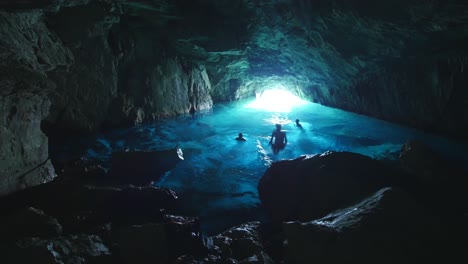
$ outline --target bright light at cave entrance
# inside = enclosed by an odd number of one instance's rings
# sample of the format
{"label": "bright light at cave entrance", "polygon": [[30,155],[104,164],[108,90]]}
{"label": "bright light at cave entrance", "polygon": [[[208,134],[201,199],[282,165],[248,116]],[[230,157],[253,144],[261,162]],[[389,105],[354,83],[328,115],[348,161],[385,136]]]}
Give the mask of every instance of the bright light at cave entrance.
{"label": "bright light at cave entrance", "polygon": [[270,90],[265,90],[263,93],[257,94],[256,100],[246,106],[249,108],[269,111],[276,112],[290,112],[294,106],[305,104],[306,102],[288,91],[283,89],[274,89]]}

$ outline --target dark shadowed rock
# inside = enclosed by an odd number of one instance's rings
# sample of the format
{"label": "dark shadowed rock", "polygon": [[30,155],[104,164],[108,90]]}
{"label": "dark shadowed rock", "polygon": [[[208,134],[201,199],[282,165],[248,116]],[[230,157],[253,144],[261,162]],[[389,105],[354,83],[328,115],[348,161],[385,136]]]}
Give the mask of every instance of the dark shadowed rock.
{"label": "dark shadowed rock", "polygon": [[122,260],[122,263],[139,263],[143,264],[148,263],[168,263],[169,257],[168,250],[168,246],[166,243],[167,236],[165,232],[165,226],[161,223],[150,223],[152,224],[141,225],[137,225],[121,228],[115,235],[115,241],[118,245],[118,258]]}
{"label": "dark shadowed rock", "polygon": [[151,222],[158,222],[162,221],[164,214],[163,209],[173,210],[177,205],[177,197],[174,192],[168,189],[155,187],[125,187],[121,188],[113,187],[93,187],[89,186],[81,189],[69,198],[68,208],[59,208],[56,212],[64,218],[64,225],[73,230],[79,231],[100,224],[111,222],[119,224],[141,224]]}
{"label": "dark shadowed rock", "polygon": [[55,33],[51,32],[46,25],[44,12],[40,10],[29,10],[21,12],[5,12],[0,9],[0,166],[0,197],[16,191],[50,181],[56,176],[48,155],[48,139],[41,130],[41,121],[48,116],[51,103],[48,94],[55,89],[54,83],[46,77],[48,72],[62,67],[67,68],[72,60],[72,55]]}
{"label": "dark shadowed rock", "polygon": [[424,197],[433,207],[440,211],[452,212],[451,214],[461,215],[468,210],[468,206],[465,201],[468,199],[468,171],[461,165],[443,156],[427,145],[419,141],[411,140],[404,144],[400,153],[400,165],[407,174],[407,178],[411,179],[414,185],[414,189],[418,192],[420,197]]}
{"label": "dark shadowed rock", "polygon": [[233,259],[242,263],[272,263],[271,259],[265,251],[263,245],[260,232],[260,222],[249,222],[229,229],[218,235],[212,237],[213,244],[219,251],[222,259]]}
{"label": "dark shadowed rock", "polygon": [[46,238],[58,236],[62,233],[62,227],[55,218],[52,217],[45,214],[42,210],[31,207],[27,208],[23,208],[15,211],[9,214],[2,213],[2,219],[0,219],[0,239],[3,240],[15,239],[27,237],[37,237]]}
{"label": "dark shadowed rock", "polygon": [[409,173],[416,176],[418,181],[422,185],[432,185],[444,183],[448,181],[456,179],[462,172],[461,168],[457,168],[458,165],[449,163],[451,162],[444,158],[427,145],[421,142],[414,140],[410,140],[403,145],[399,157],[402,168]]}
{"label": "dark shadowed rock", "polygon": [[169,215],[165,215],[164,220],[157,223],[150,223],[139,225],[124,226],[116,230],[113,234],[114,243],[117,245],[118,257],[125,263],[173,263],[174,260],[183,255],[194,256],[203,256],[207,255],[207,249],[202,238],[197,218]]}
{"label": "dark shadowed rock", "polygon": [[118,224],[140,224],[150,222],[161,222],[165,213],[161,209],[166,209],[170,211],[175,210],[178,206],[178,202],[176,194],[169,189],[150,186],[146,187],[136,187],[132,186],[122,187],[107,187],[83,186],[74,182],[63,181],[65,182],[55,181],[50,183],[35,187],[5,198],[0,200],[0,207],[3,212],[11,212],[18,208],[26,206],[32,206],[40,208],[50,215],[58,219],[66,232],[80,233],[110,222]]}
{"label": "dark shadowed rock", "polygon": [[410,263],[434,261],[450,262],[462,255],[463,247],[460,243],[460,235],[449,236],[446,226],[437,218],[427,211],[405,192],[398,189],[384,188],[357,204],[344,209],[338,210],[320,219],[305,223],[293,222],[288,222],[283,225],[286,238],[286,263],[390,263]]}
{"label": "dark shadowed rock", "polygon": [[104,245],[99,237],[94,235],[73,235],[64,237],[60,237],[48,240],[43,240],[36,238],[25,239],[17,243],[6,255],[6,263],[74,263],[78,264],[91,263],[112,263],[109,248]]}
{"label": "dark shadowed rock", "polygon": [[328,213],[353,203],[389,184],[396,172],[381,162],[362,155],[348,152],[328,152],[320,155],[308,156],[302,156],[294,160],[286,160],[273,163],[267,170],[260,180],[258,187],[259,195],[263,205],[270,214],[274,222],[278,222],[286,220],[299,220],[306,221],[321,217]]}
{"label": "dark shadowed rock", "polygon": [[110,177],[118,183],[127,184],[131,184],[140,186],[144,185],[148,185],[157,180],[166,172],[174,168],[183,158],[183,152],[179,149],[170,149],[172,150],[150,151],[152,152],[141,151],[114,152],[112,155],[112,167],[110,173]]}
{"label": "dark shadowed rock", "polygon": [[261,234],[261,227],[260,222],[250,222],[230,228],[222,233],[215,236],[209,237],[206,240],[206,244],[210,250],[205,255],[197,256],[186,254],[182,255],[176,259],[175,263],[180,264],[228,264],[243,263],[270,264],[274,262],[266,252],[263,244],[263,240]]}

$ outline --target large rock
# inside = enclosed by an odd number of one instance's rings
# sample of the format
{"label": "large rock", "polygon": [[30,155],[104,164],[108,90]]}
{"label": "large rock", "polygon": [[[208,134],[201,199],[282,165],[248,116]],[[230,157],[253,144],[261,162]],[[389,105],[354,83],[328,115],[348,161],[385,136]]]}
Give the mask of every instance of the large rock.
{"label": "large rock", "polygon": [[[46,136],[42,132],[40,128],[41,120],[47,115],[50,103],[43,93],[39,91],[14,91],[8,96],[0,96],[0,190],[0,197],[18,190],[50,181],[56,176],[54,170],[48,156],[48,141]],[[41,89],[40,83],[30,84],[29,88],[36,86],[36,89]]]}
{"label": "large rock", "polygon": [[295,222],[288,222],[283,224],[286,240],[286,263],[377,263],[409,263],[434,261],[451,262],[463,256],[463,247],[461,243],[461,235],[449,235],[448,226],[444,225],[441,220],[428,211],[405,192],[398,189],[384,188],[359,203],[344,209],[338,210],[320,219],[305,223]]}
{"label": "large rock", "polygon": [[320,155],[308,156],[302,156],[294,160],[286,160],[273,163],[267,170],[260,180],[258,189],[261,202],[271,216],[274,222],[289,220],[297,220],[308,221],[320,217],[337,209],[351,204],[389,184],[395,175],[395,171],[378,161],[362,155],[348,152],[328,152]]}
{"label": "large rock", "polygon": [[41,121],[46,118],[49,112],[50,102],[48,95],[54,88],[54,83],[47,79],[47,75],[50,71],[68,67],[73,59],[69,50],[65,48],[57,35],[49,30],[44,21],[44,13],[38,10],[21,11],[12,13],[8,13],[0,10],[0,128],[0,196],[22,189],[49,181],[55,177],[55,172],[48,158],[48,140],[41,130]]}

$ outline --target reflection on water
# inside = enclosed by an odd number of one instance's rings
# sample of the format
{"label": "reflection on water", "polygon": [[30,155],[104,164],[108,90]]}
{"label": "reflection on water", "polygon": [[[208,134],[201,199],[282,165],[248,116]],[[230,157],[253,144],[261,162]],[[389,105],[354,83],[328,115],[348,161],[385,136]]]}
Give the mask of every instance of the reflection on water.
{"label": "reflection on water", "polygon": [[[378,159],[395,159],[403,143],[410,139],[416,138],[430,144],[440,152],[466,163],[466,146],[443,138],[427,135],[417,131],[363,116],[311,103],[300,106],[289,113],[270,113],[244,107],[250,101],[239,101],[234,103],[216,105],[212,111],[197,114],[195,118],[185,116],[103,134],[93,143],[93,147],[87,150],[88,158],[98,160],[108,167],[111,152],[125,149],[148,150],[168,149],[178,147],[183,150],[185,160],[174,169],[166,174],[157,185],[170,188],[177,192],[186,207],[184,213],[200,216],[203,229],[209,233],[218,232],[229,226],[250,220],[262,218],[257,191],[257,186],[259,179],[271,163],[277,160],[295,158],[303,154],[321,153],[328,150],[357,152]],[[268,144],[275,123],[280,123],[288,138],[288,146],[275,156]],[[242,132],[247,141],[236,141],[237,134]],[[295,118],[301,119],[302,129],[295,126]]]}

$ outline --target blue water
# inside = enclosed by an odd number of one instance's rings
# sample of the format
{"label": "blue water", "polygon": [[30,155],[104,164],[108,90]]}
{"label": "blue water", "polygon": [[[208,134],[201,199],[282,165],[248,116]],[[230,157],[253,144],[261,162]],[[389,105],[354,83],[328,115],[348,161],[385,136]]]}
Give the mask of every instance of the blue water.
{"label": "blue water", "polygon": [[[101,162],[109,168],[109,157],[113,151],[126,149],[147,150],[171,149],[179,146],[184,153],[185,159],[163,177],[156,185],[170,188],[178,193],[184,205],[184,212],[188,215],[199,216],[204,230],[208,233],[219,232],[232,225],[251,220],[263,219],[264,215],[261,209],[257,191],[257,185],[260,178],[271,163],[277,160],[292,159],[304,154],[322,153],[328,150],[357,152],[378,159],[395,160],[404,142],[410,139],[418,139],[429,144],[440,153],[465,164],[468,159],[466,145],[383,121],[356,114],[311,103],[297,107],[287,114],[256,110],[245,107],[252,100],[244,100],[226,104],[218,104],[212,110],[192,116],[181,116],[173,119],[160,121],[127,129],[116,130],[99,136],[93,147],[87,150],[87,158]],[[288,139],[287,147],[275,155],[268,144],[275,123],[282,123]],[[240,131],[248,141],[240,142],[234,139]],[[296,118],[301,119],[302,129],[297,128],[294,122]]]}

